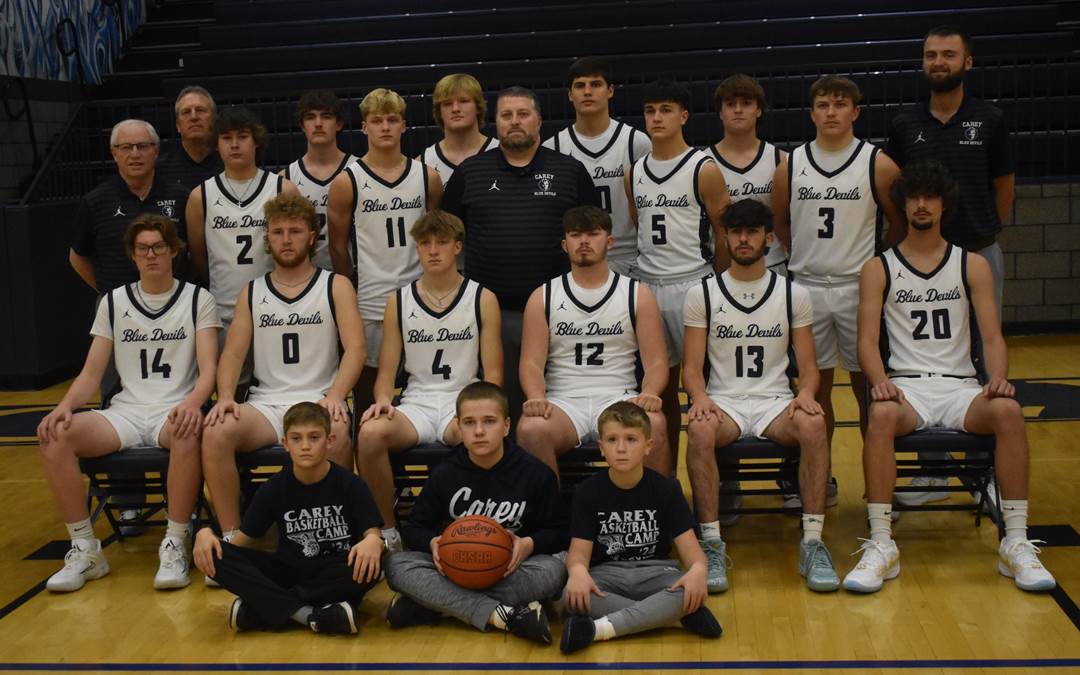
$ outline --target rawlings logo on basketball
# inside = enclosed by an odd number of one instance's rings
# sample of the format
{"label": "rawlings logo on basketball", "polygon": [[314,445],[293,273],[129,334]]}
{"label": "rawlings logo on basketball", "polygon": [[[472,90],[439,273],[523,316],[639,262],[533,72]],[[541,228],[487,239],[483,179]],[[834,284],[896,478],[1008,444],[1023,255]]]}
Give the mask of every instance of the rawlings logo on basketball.
{"label": "rawlings logo on basketball", "polygon": [[491,535],[501,529],[495,525],[476,520],[472,520],[464,523],[455,523],[451,525],[451,532],[454,536],[467,537],[486,537]]}

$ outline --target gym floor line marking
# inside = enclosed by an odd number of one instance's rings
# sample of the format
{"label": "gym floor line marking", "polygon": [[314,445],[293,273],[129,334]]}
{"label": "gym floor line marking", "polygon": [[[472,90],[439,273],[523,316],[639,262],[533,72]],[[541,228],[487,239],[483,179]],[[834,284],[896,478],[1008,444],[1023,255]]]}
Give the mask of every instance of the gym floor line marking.
{"label": "gym floor line marking", "polygon": [[[46,578],[35,585],[0,609],[0,621],[13,612],[45,590],[48,578]],[[102,541],[102,550],[117,540],[117,535],[114,533]],[[0,670],[4,670],[7,664],[0,663]]]}
{"label": "gym floor line marking", "polygon": [[679,670],[732,670],[770,669],[789,670],[823,669],[852,670],[893,668],[899,669],[1004,668],[1057,668],[1080,667],[1080,657],[1054,659],[953,659],[931,660],[811,660],[663,662],[498,662],[494,663],[468,662],[397,663],[393,662],[361,663],[68,663],[0,663],[0,670],[23,671],[121,671],[150,670],[176,672],[193,671],[254,671],[313,672],[343,670],[362,671],[452,671],[470,670],[491,671],[538,671]]}

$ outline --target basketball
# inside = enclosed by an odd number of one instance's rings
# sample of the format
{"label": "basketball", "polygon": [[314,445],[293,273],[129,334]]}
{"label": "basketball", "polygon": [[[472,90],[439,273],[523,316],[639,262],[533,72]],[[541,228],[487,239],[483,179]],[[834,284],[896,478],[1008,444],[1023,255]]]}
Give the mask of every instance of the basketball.
{"label": "basketball", "polygon": [[496,521],[486,516],[471,515],[457,519],[444,530],[439,542],[439,555],[443,571],[450,580],[461,587],[477,590],[489,588],[500,580],[506,572],[512,556],[513,544],[512,535]]}

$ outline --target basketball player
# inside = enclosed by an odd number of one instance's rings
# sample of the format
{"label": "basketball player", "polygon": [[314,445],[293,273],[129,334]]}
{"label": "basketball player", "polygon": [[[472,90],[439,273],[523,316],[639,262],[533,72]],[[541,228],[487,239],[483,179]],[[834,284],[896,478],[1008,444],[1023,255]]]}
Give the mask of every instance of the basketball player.
{"label": "basketball player", "polygon": [[[462,441],[455,419],[455,398],[462,388],[482,376],[485,381],[501,384],[503,368],[499,305],[494,293],[459,275],[455,261],[462,249],[464,226],[459,218],[439,209],[424,214],[413,224],[410,233],[419,252],[422,276],[389,296],[384,316],[384,331],[374,392],[375,401],[362,415],[357,444],[357,467],[374,495],[385,525],[382,535],[390,551],[401,550],[401,537],[395,525],[393,476],[387,455],[423,443],[441,442],[452,447]],[[407,378],[399,405],[392,405],[397,374],[403,370]]]}
{"label": "basketball player", "polygon": [[[52,591],[76,591],[88,580],[101,578],[110,570],[90,520],[78,459],[100,457],[135,446],[158,445],[169,449],[167,528],[159,549],[159,567],[153,582],[156,589],[188,586],[187,530],[201,484],[199,453],[202,424],[201,408],[213,392],[219,322],[213,297],[198,286],[174,279],[172,263],[184,246],[171,219],[143,213],[130,224],[124,236],[125,248],[137,267],[139,280],[110,290],[99,304],[91,332],[93,340],[83,369],[57,407],[42,420],[37,430],[46,477],[72,541],[62,569],[49,578],[45,587]],[[87,402],[97,388],[110,359],[114,359],[122,387],[106,410],[72,413]]]}
{"label": "basketball player", "polygon": [[726,250],[720,232],[720,214],[731,200],[721,171],[705,152],[688,146],[681,131],[689,116],[690,95],[686,88],[670,80],[659,80],[644,87],[642,92],[646,127],[652,143],[652,151],[637,161],[624,178],[624,189],[628,198],[631,220],[637,227],[638,254],[633,273],[649,286],[656,298],[664,325],[668,348],[669,377],[662,398],[670,447],[678,448],[681,413],[678,399],[679,369],[683,354],[683,303],[687,292],[715,267],[718,271],[726,268]]}
{"label": "basketball player", "polygon": [[[732,263],[728,271],[708,277],[688,292],[685,305],[686,343],[683,381],[692,402],[689,412],[687,465],[708,564],[709,592],[726,591],[726,544],[721,540],[718,516],[719,477],[715,450],[740,438],[765,437],[782,445],[800,447],[799,482],[803,507],[799,570],[812,591],[835,591],[840,583],[829,552],[822,540],[829,464],[829,451],[822,408],[813,397],[819,382],[813,343],[813,310],[807,290],[765,267],[765,251],[773,239],[771,210],[757,199],[735,201],[723,214],[725,240]],[[798,393],[793,397],[788,372],[794,357],[799,369]],[[708,383],[703,373],[707,358],[709,370]]]}
{"label": "basketball player", "polygon": [[247,109],[234,107],[223,110],[216,118],[214,129],[218,151],[226,168],[223,172],[205,181],[190,193],[185,212],[193,268],[196,279],[206,281],[218,304],[218,312],[226,330],[232,324],[238,294],[248,282],[270,271],[274,261],[260,242],[265,232],[264,205],[280,194],[299,194],[295,186],[285,178],[274,175],[256,165],[256,152],[266,144],[267,134],[265,126]]}
{"label": "basketball player", "polygon": [[861,94],[856,84],[845,77],[827,76],[815,81],[810,90],[810,116],[817,130],[815,140],[797,147],[788,158],[782,158],[774,177],[773,205],[776,221],[776,233],[789,252],[788,271],[809,291],[814,309],[814,341],[821,381],[816,396],[825,413],[830,445],[835,424],[831,395],[835,366],[842,365],[851,375],[851,386],[859,408],[860,428],[865,432],[866,415],[865,382],[856,357],[856,322],[859,272],[863,263],[874,255],[881,238],[880,208],[890,222],[887,241],[894,243],[902,237],[905,222],[889,198],[889,190],[899,171],[895,163],[871,143],[854,137],[853,124],[859,117]]}
{"label": "basketball player", "polygon": [[443,185],[447,183],[459,164],[473,155],[498,147],[498,139],[484,134],[482,130],[485,121],[487,105],[481,85],[472,75],[461,73],[446,75],[438,81],[433,92],[433,114],[435,122],[443,131],[444,136],[442,140],[426,148],[418,159],[438,173]]}
{"label": "basketball player", "polygon": [[316,266],[332,271],[327,234],[326,219],[328,192],[331,182],[355,157],[341,150],[337,142],[337,134],[344,128],[345,116],[342,101],[330,90],[315,90],[304,93],[299,100],[299,116],[300,126],[307,140],[307,152],[283,170],[283,175],[295,184],[300,192],[312,202],[320,223],[320,228],[313,261]]}
{"label": "basketball player", "polygon": [[[724,177],[732,202],[750,198],[771,205],[773,181],[776,168],[787,153],[770,143],[759,138],[757,126],[767,107],[763,88],[752,76],[737,73],[720,82],[715,91],[714,98],[724,132],[723,138],[709,148]],[[765,259],[766,268],[786,276],[787,253],[782,244],[774,239],[768,249]]]}
{"label": "basketball player", "polygon": [[[508,401],[501,387],[484,381],[467,385],[457,397],[456,407],[463,445],[431,472],[402,531],[409,550],[389,556],[386,566],[387,583],[396,594],[387,610],[387,621],[394,628],[438,623],[443,613],[484,631],[492,627],[541,644],[551,644],[549,622],[542,603],[558,595],[566,579],[565,565],[554,555],[567,547],[566,518],[554,473],[526,451],[509,441],[510,421]],[[514,541],[508,569],[503,578],[485,590],[471,590],[459,586],[444,576],[439,554],[441,534],[449,523],[468,514],[491,517],[510,532]]]}
{"label": "basketball player", "polygon": [[576,158],[584,164],[596,187],[603,209],[612,216],[614,244],[608,255],[608,265],[621,275],[627,275],[637,255],[636,234],[630,220],[628,199],[622,184],[626,168],[650,151],[652,146],[647,135],[610,117],[609,105],[614,93],[610,65],[604,60],[584,56],[572,64],[567,75],[568,97],[575,110],[575,122],[545,141],[542,145]]}
{"label": "basketball player", "polygon": [[[563,217],[564,239],[562,245],[570,260],[570,272],[551,279],[532,293],[525,307],[520,375],[526,400],[517,433],[518,442],[558,474],[557,456],[589,440],[596,440],[599,414],[615,401],[628,400],[644,408],[650,419],[653,451],[646,457],[647,466],[668,477],[673,469],[660,398],[668,373],[662,323],[653,293],[635,280],[609,269],[606,258],[613,243],[611,216],[595,205],[569,209]],[[639,395],[636,369],[639,353],[644,372]]]}
{"label": "basketball player", "polygon": [[[907,164],[895,188],[895,202],[903,204],[910,228],[903,242],[867,262],[861,270],[858,327],[860,362],[870,383],[872,402],[863,458],[871,538],[863,542],[861,560],[843,581],[847,590],[872,593],[899,574],[899,551],[891,536],[891,513],[896,474],[894,438],[922,428],[942,427],[996,436],[996,480],[1001,491],[1005,536],[999,546],[998,571],[1026,591],[1047,591],[1056,587],[1055,579],[1038,558],[1039,549],[1027,537],[1029,451],[1022,410],[1007,379],[1008,365],[1005,342],[1000,330],[992,272],[986,258],[946,242],[941,233],[942,216],[956,207],[957,191],[954,180],[938,160],[920,160]],[[971,314],[973,310],[990,380],[980,386],[973,358]]]}
{"label": "basketball player", "polygon": [[[239,490],[235,453],[249,452],[279,442],[283,435],[282,419],[289,406],[302,401],[317,401],[332,416],[330,458],[342,466],[351,467],[351,438],[346,397],[358,378],[365,356],[364,336],[352,286],[347,278],[318,268],[310,261],[319,227],[314,209],[303,195],[280,195],[264,205],[265,241],[275,264],[269,273],[248,282],[238,294],[235,316],[219,364],[217,382],[218,401],[207,417],[203,449],[203,467],[217,517],[226,541],[240,525]],[[246,404],[237,404],[235,394],[241,368],[250,348],[253,354],[253,381]],[[345,348],[339,363],[339,342]]]}
{"label": "basketball player", "polygon": [[[420,267],[414,242],[406,236],[414,222],[427,211],[437,206],[442,194],[442,183],[435,170],[404,155],[401,150],[401,138],[406,128],[405,117],[406,105],[400,94],[379,87],[368,93],[361,102],[362,131],[368,138],[368,152],[342,171],[330,186],[327,212],[329,221],[331,254],[335,269],[339,274],[356,276],[356,302],[363,316],[367,350],[366,365],[354,391],[354,407],[359,411],[365,410],[374,402],[372,392],[376,378],[383,327],[382,319],[388,297],[397,289],[420,276]],[[350,246],[355,253],[355,269],[349,255]]]}

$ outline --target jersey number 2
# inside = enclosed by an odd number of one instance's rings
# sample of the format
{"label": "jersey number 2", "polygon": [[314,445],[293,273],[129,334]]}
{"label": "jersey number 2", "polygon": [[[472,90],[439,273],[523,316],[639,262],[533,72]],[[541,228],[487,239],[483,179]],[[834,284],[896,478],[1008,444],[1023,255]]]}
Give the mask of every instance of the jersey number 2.
{"label": "jersey number 2", "polygon": [[254,263],[253,258],[249,257],[249,254],[253,245],[252,235],[236,235],[236,243],[242,247],[237,256],[237,265],[250,265]]}

